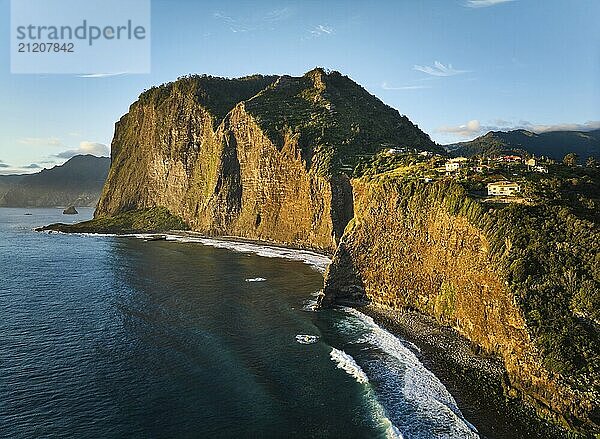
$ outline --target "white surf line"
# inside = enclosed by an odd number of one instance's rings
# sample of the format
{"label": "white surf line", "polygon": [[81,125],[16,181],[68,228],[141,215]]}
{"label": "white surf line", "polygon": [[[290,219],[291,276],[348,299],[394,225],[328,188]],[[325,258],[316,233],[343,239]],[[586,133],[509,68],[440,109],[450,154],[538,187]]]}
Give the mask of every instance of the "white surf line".
{"label": "white surf line", "polygon": [[[302,262],[323,273],[332,260],[329,257],[318,253],[307,250],[293,249],[257,243],[225,239],[211,238],[196,236],[190,236],[174,234],[165,234],[167,241],[199,243],[203,245],[226,249],[242,253],[251,254],[255,254],[262,257],[288,259]],[[140,236],[146,238],[148,235]]]}
{"label": "white surf line", "polygon": [[403,379],[404,385],[401,390],[405,398],[416,403],[428,412],[440,415],[450,416],[459,433],[461,438],[478,438],[477,429],[464,418],[453,397],[436,376],[423,365],[412,351],[408,348],[395,336],[380,326],[370,317],[353,308],[347,307],[341,307],[346,313],[358,319],[368,331],[356,343],[365,343],[377,347],[392,357],[401,364],[405,366],[405,373]]}
{"label": "white surf line", "polygon": [[356,362],[352,356],[341,350],[332,347],[330,354],[331,360],[336,364],[337,368],[341,369],[354,378],[358,383],[366,386],[366,397],[371,406],[372,414],[380,424],[386,428],[386,439],[403,439],[401,432],[386,415],[384,408],[374,393],[373,389],[369,385],[369,378],[360,366]]}
{"label": "white surf line", "polygon": [[261,257],[278,258],[298,261],[306,264],[310,266],[321,273],[324,273],[331,260],[328,256],[308,250],[297,249],[282,247],[266,244],[243,241],[236,241],[234,236],[232,239],[223,239],[189,235],[183,235],[171,233],[141,233],[125,234],[103,233],[89,233],[85,232],[73,233],[69,233],[57,231],[45,231],[46,233],[55,234],[71,235],[89,237],[115,237],[143,239],[147,239],[159,236],[164,236],[166,241],[190,243],[198,243],[202,245],[225,249],[241,253],[250,254],[254,254]]}

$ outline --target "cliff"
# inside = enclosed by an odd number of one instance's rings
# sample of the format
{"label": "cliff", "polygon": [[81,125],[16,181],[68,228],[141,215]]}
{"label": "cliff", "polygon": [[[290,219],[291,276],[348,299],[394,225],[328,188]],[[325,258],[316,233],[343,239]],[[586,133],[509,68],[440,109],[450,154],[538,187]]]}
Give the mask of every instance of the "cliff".
{"label": "cliff", "polygon": [[417,310],[456,330],[484,352],[501,358],[506,372],[505,392],[508,398],[525,401],[543,417],[569,429],[584,432],[598,431],[600,382],[599,340],[600,274],[597,185],[588,184],[591,177],[570,175],[559,181],[554,176],[541,185],[540,193],[553,194],[553,202],[524,204],[484,204],[473,199],[461,185],[448,180],[419,184],[427,160],[434,168],[439,157],[384,153],[388,150],[443,152],[421,131],[407,119],[340,73],[315,69],[300,77],[258,75],[237,79],[191,76],[145,91],[116,124],[109,174],[92,221],[78,225],[50,225],[50,231],[161,231],[173,228],[189,228],[207,235],[228,235],[336,252],[326,275],[323,303],[375,304],[393,310]]}
{"label": "cliff", "polygon": [[[507,373],[506,396],[522,398],[543,417],[568,428],[585,432],[598,431],[598,401],[600,376],[597,309],[600,280],[598,269],[598,226],[559,209],[514,205],[487,207],[471,198],[458,183],[444,181],[427,184],[383,177],[353,180],[355,217],[348,225],[326,275],[324,303],[374,304],[390,310],[415,310],[434,317],[440,323],[454,328],[485,352],[501,358]],[[581,310],[583,303],[596,305]],[[577,274],[568,271],[577,268]]]}
{"label": "cliff", "polygon": [[2,185],[0,181],[0,207],[51,207],[75,205],[80,206],[94,206],[99,198],[109,170],[110,160],[106,157],[97,157],[90,155],[79,155],[73,157],[63,164],[50,169],[46,169],[34,174],[14,176],[12,183],[2,195]]}
{"label": "cliff", "polygon": [[144,92],[116,125],[112,149],[112,166],[95,214],[96,218],[108,217],[123,212],[162,206],[181,218],[194,230],[211,235],[232,235],[333,251],[353,211],[350,181],[341,171],[353,168],[361,157],[398,144],[420,150],[440,150],[428,137],[407,119],[340,73],[315,69],[300,77],[253,76],[237,79],[191,76]]}

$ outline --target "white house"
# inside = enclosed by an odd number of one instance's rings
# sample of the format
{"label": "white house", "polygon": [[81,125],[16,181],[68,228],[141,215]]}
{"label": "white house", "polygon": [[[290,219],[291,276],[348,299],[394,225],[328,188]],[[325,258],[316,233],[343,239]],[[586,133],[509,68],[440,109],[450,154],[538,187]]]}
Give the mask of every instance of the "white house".
{"label": "white house", "polygon": [[497,196],[513,196],[521,191],[521,186],[517,183],[506,181],[500,181],[496,182],[487,184],[488,195]]}

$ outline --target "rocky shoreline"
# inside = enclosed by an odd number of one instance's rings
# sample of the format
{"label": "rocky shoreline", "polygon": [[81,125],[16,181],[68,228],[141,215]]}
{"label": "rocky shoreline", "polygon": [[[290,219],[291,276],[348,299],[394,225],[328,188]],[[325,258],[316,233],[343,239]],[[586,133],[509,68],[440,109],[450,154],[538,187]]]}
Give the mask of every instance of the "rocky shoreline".
{"label": "rocky shoreline", "polygon": [[497,439],[549,439],[571,437],[567,431],[544,421],[537,416],[534,409],[528,406],[518,398],[511,398],[505,395],[506,381],[506,373],[501,360],[494,356],[487,356],[475,345],[452,328],[442,326],[432,318],[418,312],[392,309],[376,305],[367,305],[359,308],[361,312],[371,317],[379,324],[395,335],[415,345],[418,349],[417,355],[422,363],[437,376],[455,398],[465,417],[477,427],[481,436]]}

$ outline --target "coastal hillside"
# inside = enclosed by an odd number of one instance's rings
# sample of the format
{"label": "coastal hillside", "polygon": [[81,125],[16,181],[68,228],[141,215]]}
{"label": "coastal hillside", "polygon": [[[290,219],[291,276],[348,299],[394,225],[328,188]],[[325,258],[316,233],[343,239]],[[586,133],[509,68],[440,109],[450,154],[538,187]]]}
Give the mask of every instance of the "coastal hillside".
{"label": "coastal hillside", "polygon": [[233,235],[333,251],[352,213],[352,198],[349,178],[359,161],[387,148],[440,151],[430,138],[396,110],[386,105],[346,76],[317,68],[300,77],[258,75],[236,79],[228,79],[205,76],[189,76],[144,92],[116,125],[112,148],[112,166],[95,215],[98,219],[125,212],[162,206],[181,218],[194,230],[213,235]]}
{"label": "coastal hillside", "polygon": [[0,201],[7,192],[27,175],[14,175],[0,175]]}
{"label": "coastal hillside", "polygon": [[579,187],[569,183],[561,190],[580,193],[568,201],[549,200],[543,184],[537,179],[525,184],[531,202],[483,202],[482,198],[469,192],[469,181],[460,183],[450,178],[428,183],[407,177],[384,174],[353,180],[354,217],[347,227],[326,275],[323,304],[369,305],[390,312],[413,310],[434,317],[440,324],[453,327],[486,354],[502,358],[507,378],[502,384],[506,398],[523,400],[545,419],[586,436],[600,431],[598,408],[600,389],[599,315],[600,303],[600,230],[598,226],[598,191],[586,192],[591,177],[600,182],[597,170],[579,171]]}
{"label": "coastal hillside", "polygon": [[[93,220],[75,225],[51,225],[46,229],[79,232],[132,232],[188,229],[210,235],[242,237],[335,253],[325,281],[323,304],[375,305],[394,313],[415,310],[455,329],[473,345],[476,352],[499,359],[503,365],[502,397],[524,404],[552,425],[586,435],[599,431],[599,384],[600,234],[598,229],[600,181],[595,163],[583,167],[523,159],[447,160],[444,151],[405,117],[340,73],[315,69],[300,77],[258,75],[237,79],[191,76],[145,91],[116,124],[109,174]],[[494,183],[513,188],[515,192],[501,198],[485,192]]]}
{"label": "coastal hillside", "polygon": [[0,207],[59,207],[72,205],[81,206],[94,206],[98,200],[110,166],[110,159],[106,157],[98,157],[90,155],[79,155],[70,159],[62,165],[49,169],[45,169],[38,173],[20,176],[6,176],[2,178],[14,177],[7,186],[4,193],[0,192]]}
{"label": "coastal hillside", "polygon": [[576,153],[583,164],[590,156],[600,160],[600,130],[586,132],[580,131],[556,131],[537,134],[523,129],[505,132],[501,131],[492,131],[471,141],[446,145],[445,147],[453,156],[495,156],[523,152],[539,157],[544,156],[557,160],[562,160],[565,155],[571,153]]}

